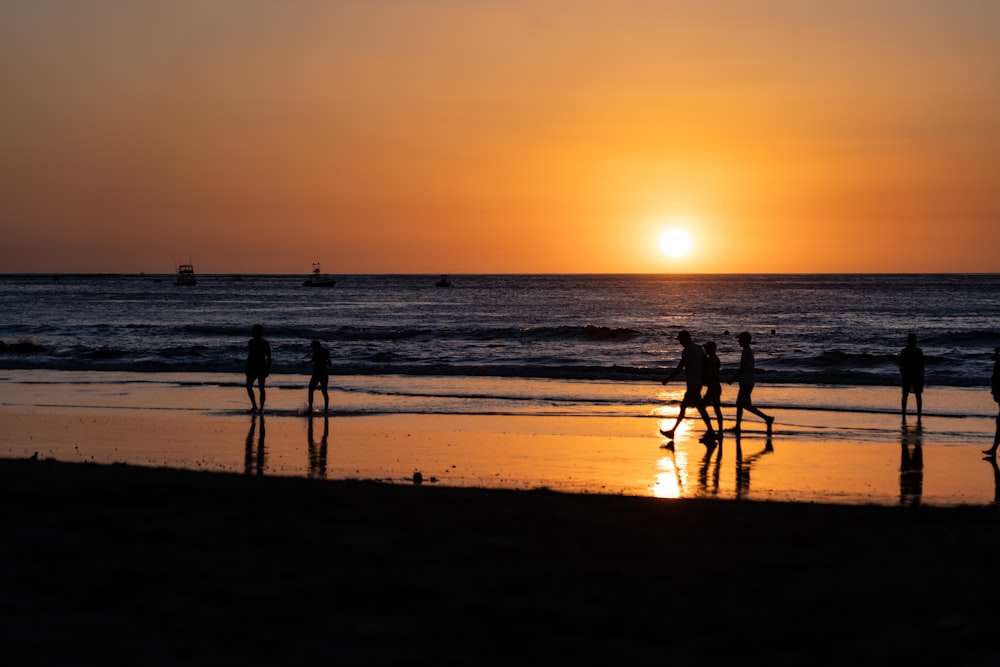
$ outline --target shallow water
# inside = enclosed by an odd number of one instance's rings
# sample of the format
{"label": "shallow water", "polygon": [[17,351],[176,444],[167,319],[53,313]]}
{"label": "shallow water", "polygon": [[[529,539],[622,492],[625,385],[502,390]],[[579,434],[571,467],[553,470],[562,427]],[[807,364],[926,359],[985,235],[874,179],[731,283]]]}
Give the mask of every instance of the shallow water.
{"label": "shallow water", "polygon": [[[760,385],[754,395],[759,406],[777,418],[773,435],[768,439],[763,424],[748,416],[742,437],[727,433],[721,447],[709,451],[697,440],[705,428],[698,420],[685,420],[669,450],[658,429],[674,424],[682,387],[649,383],[510,378],[468,378],[417,376],[340,376],[333,378],[329,416],[307,414],[304,375],[274,376],[264,418],[247,414],[248,401],[238,375],[167,374],[5,370],[0,378],[0,456],[19,458],[37,453],[44,458],[333,479],[375,479],[408,484],[419,470],[428,483],[514,489],[549,488],[566,492],[807,502],[948,505],[993,503],[997,497],[993,470],[979,452],[991,443],[996,408],[985,391],[967,388],[928,389],[925,418],[901,423],[897,388]],[[724,405],[725,426],[732,426],[733,408]],[[919,447],[919,467],[909,462]],[[726,388],[723,402],[736,392]]]}

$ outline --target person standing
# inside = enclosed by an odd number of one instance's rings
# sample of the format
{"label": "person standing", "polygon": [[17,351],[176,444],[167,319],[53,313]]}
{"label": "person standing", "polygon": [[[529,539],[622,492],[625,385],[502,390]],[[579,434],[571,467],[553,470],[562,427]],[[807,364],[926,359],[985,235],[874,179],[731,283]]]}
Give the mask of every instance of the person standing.
{"label": "person standing", "polygon": [[678,364],[673,370],[663,381],[664,386],[683,370],[685,374],[687,388],[681,402],[680,410],[673,427],[668,430],[661,429],[660,433],[669,438],[673,438],[674,432],[684,418],[688,407],[695,407],[705,423],[707,431],[703,438],[706,444],[714,443],[717,437],[705,407],[701,392],[703,375],[702,371],[704,352],[701,346],[693,342],[691,335],[688,331],[683,330],[677,334],[677,339],[683,347],[681,358]]}
{"label": "person standing", "polygon": [[708,341],[703,346],[706,357],[703,370],[703,383],[706,389],[703,398],[703,402],[707,409],[712,408],[716,417],[718,425],[718,433],[723,433],[723,419],[721,409],[721,362],[716,352],[717,348],[715,341]]}
{"label": "person standing", "polygon": [[[1000,347],[996,347],[992,358],[994,361],[994,366],[991,379],[991,390],[993,399],[1000,407]],[[996,419],[996,427],[993,445],[989,450],[983,450],[990,458],[995,458],[1000,444],[1000,409]]]}
{"label": "person standing", "polygon": [[[246,381],[246,389],[252,405],[250,412],[258,412],[263,413],[266,396],[265,384],[270,368],[272,359],[270,344],[262,337],[263,329],[262,324],[253,324],[251,331],[252,336],[247,345],[247,355],[245,367]],[[259,395],[259,407],[253,391],[254,382],[258,385]]]}
{"label": "person standing", "polygon": [[331,359],[329,353],[318,340],[313,340],[311,344],[312,350],[311,362],[313,366],[312,375],[309,382],[308,399],[309,412],[312,412],[314,400],[314,392],[318,386],[324,399],[324,413],[328,412],[329,405],[328,384],[329,368],[331,364]]}
{"label": "person standing", "polygon": [[902,392],[901,399],[901,408],[903,421],[906,421],[908,398],[910,393],[914,393],[917,411],[918,424],[922,416],[922,394],[924,383],[924,359],[922,350],[916,344],[917,339],[915,333],[909,333],[907,339],[907,344],[900,353],[898,361],[901,379]]}
{"label": "person standing", "polygon": [[741,423],[744,410],[756,415],[765,421],[768,433],[772,433],[773,417],[767,415],[757,408],[753,406],[751,396],[755,382],[755,358],[751,346],[752,335],[745,331],[737,335],[737,340],[742,349],[740,366],[729,381],[730,385],[733,381],[739,381],[739,388],[736,403],[736,421],[734,430],[739,432],[741,428]]}

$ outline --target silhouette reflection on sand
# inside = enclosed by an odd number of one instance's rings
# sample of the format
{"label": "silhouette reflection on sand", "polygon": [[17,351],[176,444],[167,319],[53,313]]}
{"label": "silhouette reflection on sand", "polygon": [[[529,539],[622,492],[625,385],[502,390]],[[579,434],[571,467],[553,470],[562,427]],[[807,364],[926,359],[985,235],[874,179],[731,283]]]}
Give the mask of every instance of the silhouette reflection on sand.
{"label": "silhouette reflection on sand", "polygon": [[739,499],[745,498],[750,489],[750,479],[751,467],[756,460],[765,455],[774,452],[772,434],[769,432],[766,438],[765,447],[758,452],[745,456],[743,455],[741,437],[738,431],[735,436],[736,444],[736,498]]}
{"label": "silhouette reflection on sand", "polygon": [[317,446],[314,435],[314,418],[311,414],[308,421],[308,455],[309,459],[308,474],[308,478],[319,479],[325,479],[327,472],[327,459],[329,428],[329,418],[324,413],[323,418],[323,431],[319,445]]}
{"label": "silhouette reflection on sand", "polygon": [[[246,438],[245,445],[244,470],[245,474],[252,474],[263,475],[266,465],[265,438],[265,420],[263,414],[254,413],[251,418],[251,424]],[[258,417],[260,422],[259,436],[256,443],[256,451],[254,445]]]}
{"label": "silhouette reflection on sand", "polygon": [[916,426],[908,426],[904,424],[901,431],[901,456],[899,472],[900,484],[900,505],[919,505],[921,501],[923,480],[922,439],[922,427],[919,421]]}

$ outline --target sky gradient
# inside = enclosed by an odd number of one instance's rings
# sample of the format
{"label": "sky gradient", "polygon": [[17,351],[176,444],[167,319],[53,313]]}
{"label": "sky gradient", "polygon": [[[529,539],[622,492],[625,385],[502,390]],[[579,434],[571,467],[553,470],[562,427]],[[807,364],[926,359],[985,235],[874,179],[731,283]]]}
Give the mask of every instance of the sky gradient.
{"label": "sky gradient", "polygon": [[[14,0],[0,4],[0,272],[169,272],[190,260],[199,273],[306,273],[317,260],[330,273],[997,272],[1000,264],[1000,3],[987,0],[527,1],[438,1],[210,0],[139,3],[123,0]],[[661,252],[658,237],[671,226],[684,226],[694,240],[691,252],[677,259]]]}

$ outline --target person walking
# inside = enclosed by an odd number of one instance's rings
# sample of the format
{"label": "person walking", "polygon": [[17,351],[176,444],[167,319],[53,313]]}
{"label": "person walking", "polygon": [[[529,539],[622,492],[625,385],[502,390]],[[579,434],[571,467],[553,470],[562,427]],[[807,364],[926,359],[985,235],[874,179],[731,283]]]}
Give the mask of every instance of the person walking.
{"label": "person walking", "polygon": [[730,385],[738,379],[739,387],[736,403],[736,420],[734,431],[739,432],[741,428],[742,417],[745,410],[759,417],[765,421],[768,433],[772,432],[774,418],[767,415],[757,408],[753,406],[751,396],[755,382],[755,358],[751,347],[752,335],[745,331],[737,334],[737,340],[742,349],[740,366],[729,381]]}
{"label": "person walking", "polygon": [[716,417],[718,425],[717,433],[723,433],[723,419],[721,409],[721,362],[717,354],[717,347],[715,341],[708,341],[703,346],[705,353],[702,381],[706,389],[702,399],[706,409],[712,408]]}
{"label": "person walking", "polygon": [[314,393],[318,386],[324,399],[324,413],[328,412],[329,406],[328,384],[329,368],[331,364],[330,354],[322,345],[319,340],[313,340],[311,344],[312,352],[311,362],[313,366],[312,374],[309,382],[308,399],[308,403],[309,411],[312,412],[314,401]]}
{"label": "person walking", "polygon": [[682,330],[677,334],[677,339],[683,347],[681,358],[678,364],[663,381],[664,386],[684,370],[686,382],[686,390],[681,402],[680,410],[673,427],[668,430],[661,429],[661,434],[672,439],[676,429],[684,419],[688,407],[695,407],[705,423],[707,430],[706,434],[702,438],[706,445],[714,445],[717,436],[706,410],[702,396],[703,362],[704,352],[701,346],[693,342],[691,335],[688,331]]}
{"label": "person walking", "polygon": [[898,362],[900,373],[902,390],[901,399],[902,418],[905,423],[907,412],[908,396],[912,392],[914,396],[917,410],[917,419],[919,424],[922,416],[922,393],[924,385],[924,360],[923,351],[916,345],[917,339],[915,333],[909,333],[907,339],[907,345],[900,352]]}
{"label": "person walking", "polygon": [[[253,324],[251,331],[252,336],[247,345],[247,355],[245,367],[246,381],[246,389],[252,405],[250,412],[258,412],[263,413],[266,396],[265,383],[271,364],[271,349],[269,343],[262,337],[263,329],[262,324]],[[253,386],[256,382],[259,392],[259,406],[254,394]]]}
{"label": "person walking", "polygon": [[[996,347],[993,355],[994,365],[991,378],[991,390],[993,399],[1000,407],[1000,347]],[[996,420],[996,427],[993,445],[989,450],[983,450],[990,458],[996,458],[997,451],[1000,446],[1000,409],[998,409],[998,414]]]}

